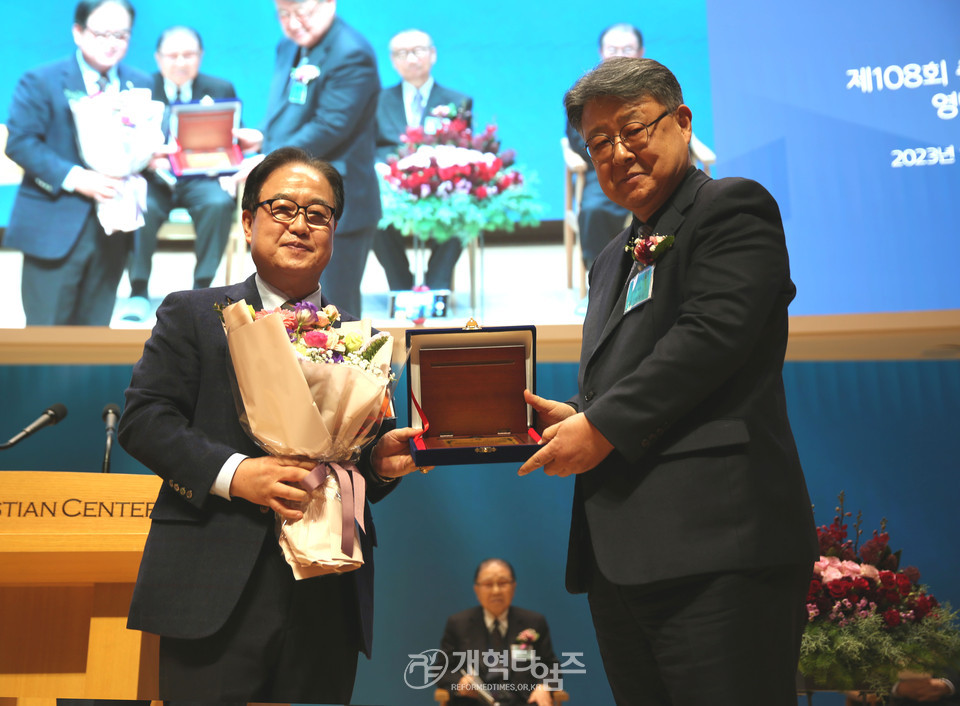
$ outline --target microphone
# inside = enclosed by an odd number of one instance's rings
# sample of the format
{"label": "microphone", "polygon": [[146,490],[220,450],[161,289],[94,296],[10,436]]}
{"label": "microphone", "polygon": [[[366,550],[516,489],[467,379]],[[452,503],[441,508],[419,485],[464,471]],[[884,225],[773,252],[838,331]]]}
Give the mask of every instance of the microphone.
{"label": "microphone", "polygon": [[110,457],[118,420],[121,412],[120,408],[115,403],[109,403],[103,408],[102,417],[106,426],[106,432],[105,451],[102,469],[103,473],[110,473]]}
{"label": "microphone", "polygon": [[0,446],[0,451],[11,447],[25,438],[48,425],[55,425],[67,415],[67,408],[62,403],[55,403],[46,409],[41,416],[8,441]]}

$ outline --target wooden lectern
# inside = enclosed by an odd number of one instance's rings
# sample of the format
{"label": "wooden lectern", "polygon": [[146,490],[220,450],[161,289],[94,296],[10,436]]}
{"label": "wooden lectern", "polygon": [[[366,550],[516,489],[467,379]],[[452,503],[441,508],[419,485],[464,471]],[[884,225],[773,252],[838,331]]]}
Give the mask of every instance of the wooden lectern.
{"label": "wooden lectern", "polygon": [[53,703],[52,698],[105,699],[157,699],[157,637],[125,628],[127,613],[150,521],[149,516],[162,479],[153,475],[0,471],[0,694],[0,702],[26,704]]}

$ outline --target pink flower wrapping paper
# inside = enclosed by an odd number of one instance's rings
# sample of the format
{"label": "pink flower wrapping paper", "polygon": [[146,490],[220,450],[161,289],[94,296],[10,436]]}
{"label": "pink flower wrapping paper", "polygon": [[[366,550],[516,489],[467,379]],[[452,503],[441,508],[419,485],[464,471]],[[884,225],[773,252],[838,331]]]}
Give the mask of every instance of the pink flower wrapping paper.
{"label": "pink flower wrapping paper", "polygon": [[[315,362],[298,357],[279,312],[255,320],[250,308],[243,300],[223,308],[224,328],[242,402],[241,423],[255,441],[272,455],[307,458],[319,463],[311,475],[310,498],[302,509],[305,517],[297,522],[278,520],[279,543],[297,579],[353,570],[363,564],[359,538],[354,536],[353,519],[363,529],[364,480],[354,464],[363,445],[374,438],[389,406],[392,339],[377,352],[369,371],[351,365]],[[370,338],[369,322],[343,322],[339,331],[359,330],[366,340]]]}

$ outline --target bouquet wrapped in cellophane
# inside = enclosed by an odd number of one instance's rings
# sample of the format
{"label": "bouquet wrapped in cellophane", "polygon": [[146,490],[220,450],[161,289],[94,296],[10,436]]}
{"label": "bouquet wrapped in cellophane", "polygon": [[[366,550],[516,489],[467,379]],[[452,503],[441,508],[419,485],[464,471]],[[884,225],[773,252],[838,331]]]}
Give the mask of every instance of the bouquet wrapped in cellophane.
{"label": "bouquet wrapped in cellophane", "polygon": [[139,174],[164,143],[162,124],[165,107],[163,103],[152,99],[151,89],[129,87],[125,90],[103,92],[93,95],[80,94],[69,95],[68,99],[76,128],[79,150],[85,164],[91,169],[106,175],[122,179],[116,197],[97,204],[98,218],[107,234],[135,231],[144,224],[143,214],[146,209],[147,181]]}
{"label": "bouquet wrapped in cellophane", "polygon": [[303,483],[310,496],[302,508],[304,518],[295,523],[278,517],[278,537],[285,556],[297,579],[354,570],[364,563],[355,526],[364,531],[365,480],[355,466],[363,446],[374,439],[390,407],[392,337],[382,332],[371,336],[370,322],[343,322],[339,328],[332,327],[340,316],[333,305],[319,310],[307,301],[296,304],[294,310],[255,311],[242,300],[221,308],[239,394],[240,421],[253,439],[271,455],[307,458],[317,464]]}

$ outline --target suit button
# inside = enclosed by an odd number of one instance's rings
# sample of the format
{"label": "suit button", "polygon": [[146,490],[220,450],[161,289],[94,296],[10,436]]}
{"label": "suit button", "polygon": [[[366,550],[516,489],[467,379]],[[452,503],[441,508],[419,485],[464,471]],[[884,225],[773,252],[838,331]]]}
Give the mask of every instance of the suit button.
{"label": "suit button", "polygon": [[584,394],[584,401],[587,402],[591,401],[595,395],[594,396],[594,392],[591,391]]}
{"label": "suit button", "polygon": [[185,496],[187,492],[186,488],[182,488],[182,486],[179,490],[179,493],[183,496]]}
{"label": "suit button", "polygon": [[178,483],[174,483],[173,486],[173,487],[176,491],[180,491],[180,486]]}
{"label": "suit button", "polygon": [[188,499],[192,499],[193,495],[192,491],[187,491],[186,496],[184,496]]}
{"label": "suit button", "polygon": [[172,479],[168,479],[168,484],[171,488],[172,487],[174,486],[174,482]]}

